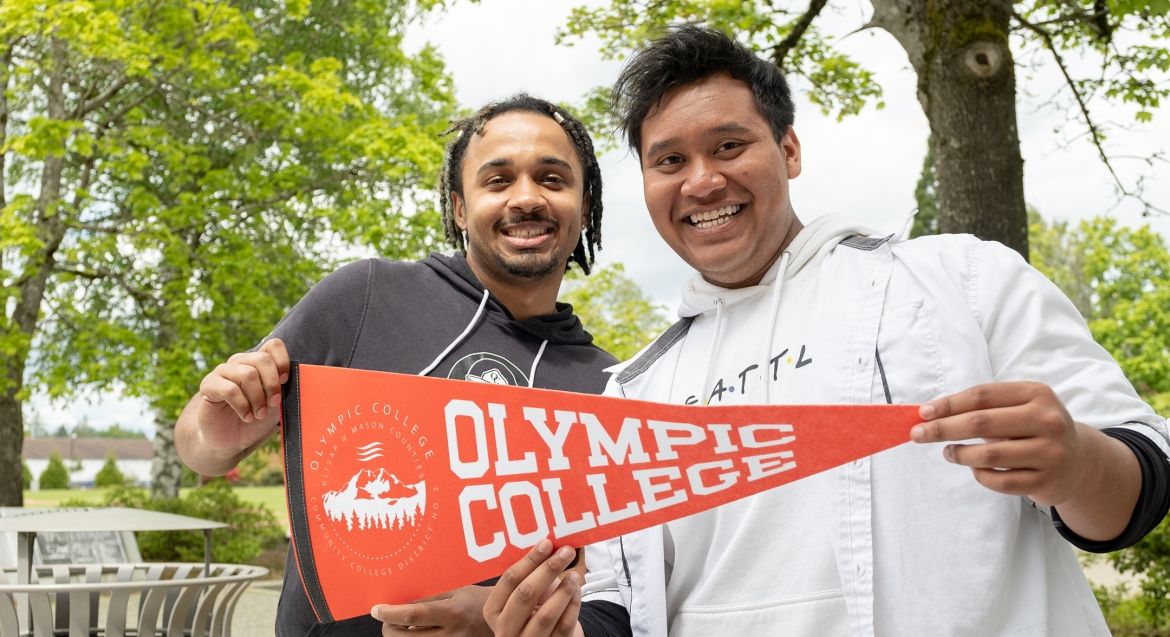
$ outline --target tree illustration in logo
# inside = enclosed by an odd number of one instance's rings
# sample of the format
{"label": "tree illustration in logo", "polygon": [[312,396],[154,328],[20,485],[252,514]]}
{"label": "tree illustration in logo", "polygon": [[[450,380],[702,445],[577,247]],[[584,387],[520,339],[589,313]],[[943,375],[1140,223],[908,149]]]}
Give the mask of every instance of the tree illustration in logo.
{"label": "tree illustration in logo", "polygon": [[[374,529],[397,530],[414,526],[416,520],[426,508],[426,495],[425,480],[410,484],[404,482],[383,466],[376,469],[362,468],[349,479],[345,487],[339,490],[326,492],[323,496],[323,506],[329,518],[336,523],[344,520],[349,531]],[[358,461],[365,463],[373,462],[383,457],[381,442],[374,442],[358,448]]]}

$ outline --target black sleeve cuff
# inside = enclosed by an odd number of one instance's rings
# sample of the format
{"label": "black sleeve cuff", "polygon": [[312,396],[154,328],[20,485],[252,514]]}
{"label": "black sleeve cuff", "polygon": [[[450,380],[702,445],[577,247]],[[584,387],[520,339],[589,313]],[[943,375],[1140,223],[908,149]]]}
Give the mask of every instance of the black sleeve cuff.
{"label": "black sleeve cuff", "polygon": [[627,609],[622,605],[607,601],[589,601],[582,604],[578,620],[586,637],[632,637],[632,630]]}
{"label": "black sleeve cuff", "polygon": [[1160,523],[1170,509],[1170,462],[1155,442],[1139,433],[1126,428],[1104,428],[1102,432],[1126,444],[1137,458],[1141,472],[1141,489],[1131,518],[1127,526],[1118,537],[1107,541],[1092,541],[1081,537],[1067,528],[1054,507],[1050,509],[1053,522],[1057,530],[1065,539],[1078,548],[1087,552],[1104,553],[1129,547],[1143,538]]}

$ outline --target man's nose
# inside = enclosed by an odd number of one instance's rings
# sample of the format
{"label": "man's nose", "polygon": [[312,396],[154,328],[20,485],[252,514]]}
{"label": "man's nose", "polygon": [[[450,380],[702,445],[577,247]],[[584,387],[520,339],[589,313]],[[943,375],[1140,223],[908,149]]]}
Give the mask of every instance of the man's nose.
{"label": "man's nose", "polygon": [[514,209],[529,212],[541,209],[545,204],[545,198],[541,187],[534,180],[527,178],[520,178],[513,184],[512,195],[509,201],[509,206]]}
{"label": "man's nose", "polygon": [[720,191],[726,187],[726,179],[720,169],[710,161],[692,161],[682,187],[682,192],[684,196],[700,199],[704,199]]}

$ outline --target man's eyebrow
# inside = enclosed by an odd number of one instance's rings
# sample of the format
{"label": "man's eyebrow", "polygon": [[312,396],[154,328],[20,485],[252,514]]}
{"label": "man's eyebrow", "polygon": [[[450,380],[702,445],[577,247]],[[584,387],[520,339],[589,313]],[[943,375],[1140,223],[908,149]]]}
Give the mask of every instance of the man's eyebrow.
{"label": "man's eyebrow", "polygon": [[545,156],[540,158],[540,163],[547,165],[555,165],[571,169],[572,165],[564,159],[554,156]]}
{"label": "man's eyebrow", "polygon": [[745,133],[750,132],[749,128],[741,124],[734,122],[730,122],[715,127],[708,132],[711,133],[722,134],[733,133]]}
{"label": "man's eyebrow", "polygon": [[[703,132],[708,135],[716,135],[736,133],[737,134],[750,133],[751,129],[743,125],[736,122],[728,122],[711,128]],[[676,136],[661,140],[651,145],[647,150],[645,155],[652,156],[680,142],[680,137]]]}
{"label": "man's eyebrow", "polygon": [[[514,162],[508,158],[496,158],[485,162],[477,171],[477,175],[492,169],[511,166]],[[554,156],[543,156],[538,160],[541,165],[552,165],[572,169],[572,165],[564,159]]]}
{"label": "man's eyebrow", "polygon": [[512,165],[512,160],[505,158],[490,159],[480,166],[476,173],[477,175],[494,168],[506,167]]}
{"label": "man's eyebrow", "polygon": [[647,156],[653,156],[670,147],[679,143],[680,138],[676,136],[655,142],[647,150],[645,154]]}

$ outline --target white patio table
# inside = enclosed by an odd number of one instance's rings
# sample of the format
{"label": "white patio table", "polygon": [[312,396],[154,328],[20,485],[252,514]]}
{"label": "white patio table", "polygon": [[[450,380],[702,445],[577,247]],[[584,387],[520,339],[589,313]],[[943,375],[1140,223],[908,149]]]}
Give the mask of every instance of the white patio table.
{"label": "white patio table", "polygon": [[[0,581],[0,637],[67,635],[71,637],[119,637],[157,635],[203,637],[230,636],[232,614],[240,595],[250,582],[267,574],[267,569],[255,566],[211,563],[211,531],[226,524],[186,516],[127,508],[101,508],[84,510],[29,510],[18,516],[0,518],[0,531],[17,533],[18,562],[15,569],[6,569]],[[38,533],[81,531],[204,531],[204,563],[146,563],[33,565],[33,546]],[[130,615],[130,600],[138,599],[138,613]],[[104,615],[104,625],[98,626],[99,617]],[[137,622],[127,622],[131,615]]]}

